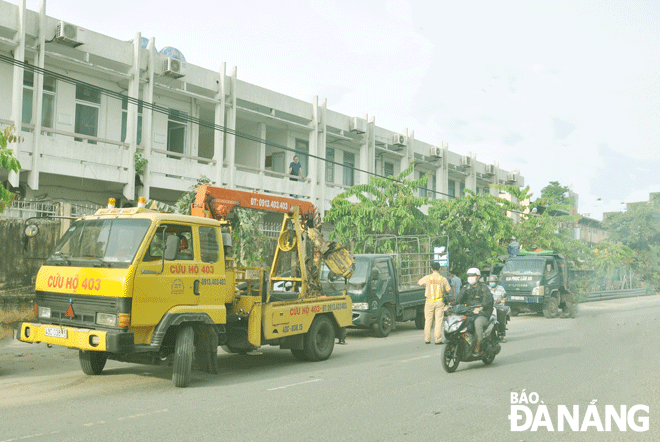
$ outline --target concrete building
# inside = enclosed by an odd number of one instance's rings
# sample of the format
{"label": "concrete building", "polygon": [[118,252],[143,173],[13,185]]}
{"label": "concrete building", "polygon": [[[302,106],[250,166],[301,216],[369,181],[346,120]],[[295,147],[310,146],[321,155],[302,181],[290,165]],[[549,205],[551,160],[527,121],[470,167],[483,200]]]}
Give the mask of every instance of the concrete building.
{"label": "concrete building", "polygon": [[[21,195],[21,202],[38,201],[41,205],[65,200],[77,206],[104,205],[110,195],[117,198],[120,206],[133,205],[140,195],[172,204],[202,176],[219,186],[284,195],[295,194],[314,202],[323,214],[334,197],[352,185],[368,182],[370,174],[396,175],[415,160],[414,178],[430,173],[428,187],[419,191],[440,198],[459,197],[466,188],[479,193],[490,192],[489,183],[525,185],[518,171],[501,170],[498,163],[486,164],[478,161],[475,154],[464,156],[450,151],[446,142],[417,140],[412,129],[393,130],[377,126],[374,115],[345,115],[331,109],[326,99],[314,97],[308,102],[240,80],[236,67],[215,71],[188,63],[181,52],[170,47],[157,50],[155,39],[143,38],[139,32],[123,41],[84,28],[85,23],[67,23],[46,15],[46,0],[41,0],[40,11],[27,10],[24,0],[17,5],[0,2],[0,127],[15,124],[25,142],[10,145],[22,165],[21,173],[0,172],[0,179]],[[307,180],[291,182],[286,174],[295,151],[300,157]],[[147,160],[143,167],[137,159]]]}

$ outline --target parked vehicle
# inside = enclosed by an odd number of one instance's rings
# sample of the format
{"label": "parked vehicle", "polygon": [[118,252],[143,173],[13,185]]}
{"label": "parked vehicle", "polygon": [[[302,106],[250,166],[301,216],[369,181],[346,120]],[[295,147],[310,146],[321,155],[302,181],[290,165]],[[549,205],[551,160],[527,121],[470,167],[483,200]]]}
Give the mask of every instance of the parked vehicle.
{"label": "parked vehicle", "polygon": [[559,316],[560,312],[563,317],[575,317],[577,313],[577,307],[576,296],[569,283],[569,274],[567,262],[562,255],[548,251],[535,253],[527,252],[516,257],[509,258],[505,263],[499,276],[499,282],[507,292],[507,303],[511,308],[511,315],[516,316],[519,312],[528,311],[542,313],[548,318],[553,318]]}
{"label": "parked vehicle", "polygon": [[[346,250],[324,242],[314,225],[315,213],[313,204],[291,199],[205,186],[198,188],[192,216],[162,213],[142,207],[121,209],[108,207],[74,222],[40,270],[36,282],[36,322],[20,322],[16,337],[25,342],[62,346],[77,349],[83,373],[91,375],[101,374],[107,359],[131,362],[173,366],[173,384],[183,388],[190,383],[193,359],[207,372],[217,372],[217,346],[222,345],[235,352],[244,353],[263,345],[274,345],[290,350],[296,358],[317,361],[327,359],[332,353],[336,334],[351,323],[351,300],[344,292],[332,297],[320,295],[319,271],[322,259],[334,273],[350,278],[355,263]],[[231,256],[231,237],[225,216],[237,205],[285,213],[268,283],[261,268],[236,267]],[[288,293],[277,292],[273,286],[279,281],[290,281],[296,288]],[[303,234],[322,252],[309,255],[303,245]],[[291,274],[283,277],[279,271],[281,262],[286,264]]]}
{"label": "parked vehicle", "polygon": [[[433,238],[426,236],[409,236],[373,235],[363,239],[363,249],[374,253],[355,254],[356,270],[348,282],[348,292],[353,304],[353,313],[352,326],[359,328],[373,328],[376,337],[387,337],[395,327],[396,322],[414,321],[418,329],[424,329],[425,288],[417,285],[418,280],[431,272],[430,264],[433,258]],[[342,281],[331,274],[323,274],[322,279],[327,291],[332,292],[342,287]]]}
{"label": "parked vehicle", "polygon": [[481,353],[477,356],[472,356],[476,343],[476,339],[474,327],[474,320],[476,316],[472,313],[475,308],[462,305],[451,306],[447,312],[448,316],[443,325],[446,342],[443,352],[442,361],[443,369],[449,373],[453,373],[458,367],[460,362],[468,362],[480,360],[487,365],[491,364],[494,360],[496,355],[501,351],[500,339],[497,333],[497,316],[494,308],[484,333],[484,337],[481,344]]}

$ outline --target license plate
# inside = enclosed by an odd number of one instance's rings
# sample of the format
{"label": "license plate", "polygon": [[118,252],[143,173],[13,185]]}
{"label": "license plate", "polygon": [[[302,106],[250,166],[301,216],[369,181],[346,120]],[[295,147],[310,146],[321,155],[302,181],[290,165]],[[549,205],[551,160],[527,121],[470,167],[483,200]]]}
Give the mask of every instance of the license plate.
{"label": "license plate", "polygon": [[524,301],[525,299],[525,297],[521,296],[511,296],[508,298],[512,301]]}
{"label": "license plate", "polygon": [[45,326],[44,333],[45,335],[51,337],[62,338],[66,339],[67,337],[67,329],[58,328],[46,327]]}

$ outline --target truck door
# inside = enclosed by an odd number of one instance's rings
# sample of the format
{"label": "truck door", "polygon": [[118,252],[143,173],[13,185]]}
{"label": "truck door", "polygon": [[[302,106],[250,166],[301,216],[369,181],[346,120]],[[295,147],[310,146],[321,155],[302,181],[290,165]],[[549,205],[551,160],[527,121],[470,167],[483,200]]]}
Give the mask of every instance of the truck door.
{"label": "truck door", "polygon": [[198,292],[197,300],[200,305],[222,305],[226,302],[225,297],[228,285],[227,285],[224,261],[224,252],[220,245],[221,234],[218,228],[211,226],[199,226],[198,231],[200,258],[200,271],[198,280],[197,278]]}
{"label": "truck door", "polygon": [[550,261],[550,260],[545,263],[544,275],[548,289],[553,290],[558,288],[558,284],[559,280],[558,275],[558,269],[555,261]]}
{"label": "truck door", "polygon": [[375,288],[376,296],[380,299],[379,304],[381,305],[387,302],[393,304],[396,308],[396,303],[394,285],[394,279],[387,259],[379,259],[374,262],[373,267],[379,271],[379,280],[375,284]]}
{"label": "truck door", "polygon": [[[132,327],[149,326],[157,324],[166,312],[173,307],[179,305],[195,305],[199,303],[198,296],[194,293],[196,285],[194,281],[200,277],[199,261],[195,261],[195,242],[193,238],[193,231],[190,225],[171,223],[164,223],[159,225],[143,257],[138,263],[134,286],[131,321]],[[163,260],[163,235],[166,243],[168,236],[176,235],[179,239],[179,246],[174,260]]]}

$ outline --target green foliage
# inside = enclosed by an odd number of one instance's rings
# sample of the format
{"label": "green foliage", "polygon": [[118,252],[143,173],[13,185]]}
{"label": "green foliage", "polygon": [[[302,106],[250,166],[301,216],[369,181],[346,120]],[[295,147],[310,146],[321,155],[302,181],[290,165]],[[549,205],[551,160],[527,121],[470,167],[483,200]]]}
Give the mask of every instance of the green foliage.
{"label": "green foliage", "polygon": [[147,159],[143,158],[142,153],[140,150],[136,150],[134,156],[134,161],[135,173],[139,175],[143,173],[144,169],[148,163]]}
{"label": "green foliage", "polygon": [[490,195],[476,195],[466,189],[466,195],[461,198],[447,200],[435,200],[429,210],[429,218],[432,224],[439,225],[441,234],[449,235],[449,257],[451,265],[459,274],[471,267],[477,267],[482,268],[499,262],[498,256],[506,253],[506,246],[511,235],[513,226],[512,220],[508,218],[498,199]]}
{"label": "green foliage", "polygon": [[413,163],[408,168],[395,177],[384,178],[376,177],[371,178],[369,184],[357,185],[337,196],[332,202],[331,208],[326,215],[325,220],[334,224],[334,229],[330,237],[345,243],[355,238],[359,238],[369,234],[384,234],[403,235],[429,233],[437,233],[430,224],[427,216],[419,208],[428,204],[432,201],[427,197],[415,196],[420,186],[425,186],[428,180],[428,174],[417,180],[409,180],[405,178],[412,174],[414,169]]}
{"label": "green foliage", "polygon": [[[20,163],[14,155],[13,151],[7,148],[8,143],[19,143],[23,141],[23,138],[14,135],[14,125],[4,128],[0,133],[0,167],[8,171],[12,171],[18,173],[21,169]],[[15,195],[3,186],[0,184],[0,213],[4,212],[7,207],[11,205],[15,198]]]}
{"label": "green foliage", "polygon": [[240,266],[261,267],[265,266],[265,262],[266,248],[270,239],[266,235],[262,233],[259,227],[264,214],[264,212],[237,207],[232,210],[234,217],[234,227],[232,233],[232,238],[234,253],[236,264]]}
{"label": "green foliage", "polygon": [[541,197],[536,201],[537,205],[554,206],[561,206],[566,207],[565,211],[574,206],[574,199],[569,196],[569,186],[562,186],[556,181],[551,181],[548,186],[544,187],[541,191]]}

